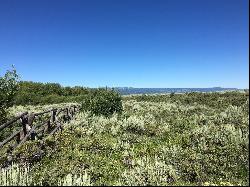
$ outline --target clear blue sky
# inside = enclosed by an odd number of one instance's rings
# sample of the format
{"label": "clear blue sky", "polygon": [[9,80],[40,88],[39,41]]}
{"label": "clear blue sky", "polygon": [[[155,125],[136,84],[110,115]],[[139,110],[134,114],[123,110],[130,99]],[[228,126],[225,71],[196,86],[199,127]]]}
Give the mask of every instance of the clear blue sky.
{"label": "clear blue sky", "polygon": [[154,87],[212,87],[216,86],[227,87],[248,88],[249,78],[249,2],[244,0],[116,0],[6,0],[0,0],[0,71],[1,75],[14,64],[18,72],[23,80],[46,82],[57,82],[65,86],[79,85],[88,87],[111,86]]}

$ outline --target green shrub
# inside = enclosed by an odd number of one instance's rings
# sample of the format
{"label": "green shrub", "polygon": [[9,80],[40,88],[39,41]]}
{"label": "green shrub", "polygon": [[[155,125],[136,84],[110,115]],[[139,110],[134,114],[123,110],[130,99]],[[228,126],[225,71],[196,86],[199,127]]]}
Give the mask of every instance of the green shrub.
{"label": "green shrub", "polygon": [[12,71],[7,71],[3,77],[0,77],[0,124],[6,122],[7,113],[7,109],[13,105],[13,98],[15,95],[18,88],[18,81],[17,83],[18,76],[16,72],[17,71],[13,69]]}
{"label": "green shrub", "polygon": [[93,93],[86,96],[82,103],[82,107],[84,111],[90,111],[92,114],[96,115],[100,115],[109,116],[116,112],[119,113],[121,113],[123,109],[122,107],[122,103],[121,96],[116,92],[112,90],[100,89],[98,89],[93,92]]}

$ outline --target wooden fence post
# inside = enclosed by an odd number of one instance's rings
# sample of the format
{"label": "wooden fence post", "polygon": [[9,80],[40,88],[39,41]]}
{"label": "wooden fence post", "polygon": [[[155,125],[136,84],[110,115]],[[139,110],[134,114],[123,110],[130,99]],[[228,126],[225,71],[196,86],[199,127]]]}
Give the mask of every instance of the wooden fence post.
{"label": "wooden fence post", "polygon": [[[31,113],[28,117],[28,123],[29,127],[32,127],[33,122],[35,118],[35,117],[34,113]],[[31,138],[30,136],[31,140],[35,140],[36,135],[37,135],[35,131],[33,130],[30,134]]]}
{"label": "wooden fence post", "polygon": [[28,141],[28,139],[31,134],[35,129],[35,126],[33,126],[29,132],[30,133],[25,134],[27,135],[25,136],[24,137],[19,144],[15,147],[14,148],[21,146],[27,139]]}
{"label": "wooden fence post", "polygon": [[[51,129],[51,124],[49,119],[47,122],[47,124],[44,129],[43,133],[45,133],[50,130],[48,129]],[[45,122],[45,124],[46,124],[46,123]]]}
{"label": "wooden fence post", "polygon": [[73,119],[74,115],[74,111],[72,107],[70,108],[71,110],[70,109],[71,113],[71,116]]}
{"label": "wooden fence post", "polygon": [[27,133],[26,124],[28,124],[28,119],[27,115],[23,116],[21,118],[22,128],[23,126],[24,137]]}
{"label": "wooden fence post", "polygon": [[35,130],[32,130],[31,134],[30,132],[30,138],[31,140],[35,140],[35,139],[37,135],[37,132],[36,134]]}
{"label": "wooden fence post", "polygon": [[31,113],[28,117],[28,125],[31,127],[35,118],[35,117],[34,113]]}
{"label": "wooden fence post", "polygon": [[70,120],[72,120],[74,115],[73,112],[73,110],[71,106],[69,109],[69,114]]}
{"label": "wooden fence post", "polygon": [[56,120],[56,116],[57,110],[55,109],[52,110],[51,122],[54,123]]}
{"label": "wooden fence post", "polygon": [[68,112],[68,108],[65,108],[64,110],[63,119],[64,123],[67,122],[69,117]]}
{"label": "wooden fence post", "polygon": [[64,124],[66,121],[66,115],[64,113],[62,117],[63,119]]}
{"label": "wooden fence post", "polygon": [[21,132],[19,133],[18,134],[16,138],[16,142],[18,145],[21,141]]}
{"label": "wooden fence post", "polygon": [[66,116],[68,119],[69,115],[69,110],[70,109],[66,108]]}

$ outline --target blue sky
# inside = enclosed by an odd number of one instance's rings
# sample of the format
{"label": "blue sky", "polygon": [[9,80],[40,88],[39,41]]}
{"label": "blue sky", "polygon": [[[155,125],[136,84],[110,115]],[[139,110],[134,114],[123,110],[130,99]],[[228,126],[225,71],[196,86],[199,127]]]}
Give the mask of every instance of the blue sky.
{"label": "blue sky", "polygon": [[22,80],[27,80],[43,82],[57,82],[65,86],[72,86],[79,85],[88,87],[111,86],[154,87],[212,87],[216,86],[227,87],[248,88],[249,80],[249,4],[248,0],[116,0],[4,0],[0,0],[0,71],[1,75],[14,64]]}

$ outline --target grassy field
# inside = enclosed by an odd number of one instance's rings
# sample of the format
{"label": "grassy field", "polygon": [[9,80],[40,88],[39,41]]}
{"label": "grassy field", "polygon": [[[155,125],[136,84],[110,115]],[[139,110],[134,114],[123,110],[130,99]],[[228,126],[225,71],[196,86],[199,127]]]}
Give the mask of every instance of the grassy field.
{"label": "grassy field", "polygon": [[[233,93],[193,94],[175,94],[150,96],[146,95],[123,97],[123,114],[114,114],[110,117],[94,116],[87,112],[80,112],[73,121],[65,125],[65,130],[54,137],[48,137],[44,139],[26,143],[14,152],[15,164],[3,169],[0,174],[0,185],[29,185],[33,184],[48,185],[205,185],[249,185],[249,100],[248,95],[241,93]],[[24,107],[15,107],[11,109],[12,114],[27,109]],[[29,110],[35,109],[35,107],[29,106]],[[2,153],[2,158],[7,154]]]}

